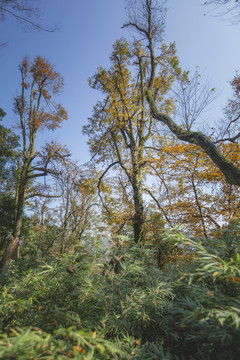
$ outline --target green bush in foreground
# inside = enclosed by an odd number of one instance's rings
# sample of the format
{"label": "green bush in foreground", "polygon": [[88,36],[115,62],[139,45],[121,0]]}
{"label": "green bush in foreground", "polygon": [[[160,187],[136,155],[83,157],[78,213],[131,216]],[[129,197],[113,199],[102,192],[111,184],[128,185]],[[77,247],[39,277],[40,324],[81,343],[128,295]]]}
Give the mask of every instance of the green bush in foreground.
{"label": "green bush in foreground", "polygon": [[[169,265],[165,272],[159,269],[155,262],[153,251],[147,246],[138,246],[126,238],[119,242],[117,247],[113,247],[108,255],[109,261],[103,256],[86,253],[74,255],[59,256],[40,262],[36,267],[31,266],[26,270],[26,264],[13,265],[1,280],[0,309],[0,359],[140,359],[197,359],[238,359],[240,355],[240,292],[239,288],[240,278],[240,258],[236,245],[229,258],[229,252],[225,251],[226,245],[220,240],[211,248],[185,238],[181,234],[172,232],[166,235],[164,241],[171,242],[184,248],[186,254],[194,250],[195,256],[191,261]],[[234,238],[236,244],[240,238]]]}

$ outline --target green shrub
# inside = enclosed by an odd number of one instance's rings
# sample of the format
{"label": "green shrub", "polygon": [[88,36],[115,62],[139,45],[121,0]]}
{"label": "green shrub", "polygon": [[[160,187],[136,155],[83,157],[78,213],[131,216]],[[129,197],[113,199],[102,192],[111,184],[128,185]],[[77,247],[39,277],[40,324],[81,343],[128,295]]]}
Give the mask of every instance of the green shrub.
{"label": "green shrub", "polygon": [[234,248],[232,257],[224,250],[225,244],[221,239],[215,240],[213,247],[187,239],[176,230],[165,235],[165,240],[184,248],[185,253],[194,251],[195,257],[190,257],[188,262],[170,264],[163,272],[157,265],[154,251],[147,245],[136,245],[133,241],[123,238],[105,254],[96,254],[84,251],[75,255],[59,255],[40,261],[34,266],[23,262],[18,265],[11,264],[8,272],[1,279],[0,306],[0,359],[127,359],[181,359],[185,360],[212,359],[238,359],[240,355],[239,337],[240,333],[240,323],[239,256],[238,249]]}

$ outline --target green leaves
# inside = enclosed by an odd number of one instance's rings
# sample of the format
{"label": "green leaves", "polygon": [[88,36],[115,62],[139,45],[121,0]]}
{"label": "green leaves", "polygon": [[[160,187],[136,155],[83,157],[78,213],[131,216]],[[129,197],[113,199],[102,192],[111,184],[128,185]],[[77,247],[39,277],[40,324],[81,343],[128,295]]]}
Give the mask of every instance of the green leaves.
{"label": "green leaves", "polygon": [[54,360],[55,359],[82,359],[86,360],[95,359],[106,359],[106,355],[110,358],[116,354],[120,355],[124,352],[121,351],[109,341],[98,335],[94,332],[81,330],[79,331],[72,327],[67,329],[60,328],[52,334],[48,334],[37,327],[22,329],[18,328],[17,330],[12,329],[9,337],[3,335],[0,339],[0,359],[11,359],[16,358],[20,360],[32,360],[33,358]]}
{"label": "green leaves", "polygon": [[[177,230],[172,230],[163,236],[164,241],[184,249],[187,258],[189,252],[194,250],[196,256],[184,262],[179,261],[177,265],[171,264],[163,271],[156,265],[154,254],[149,245],[137,245],[131,240],[121,237],[106,254],[80,254],[64,255],[49,259],[32,269],[25,269],[11,265],[8,273],[1,279],[0,308],[1,331],[0,336],[0,358],[9,359],[16,357],[20,359],[79,359],[120,360],[131,359],[135,360],[164,359],[238,359],[240,354],[239,343],[240,322],[239,257],[236,252],[233,258],[223,257],[221,246],[226,248],[227,234],[223,243],[220,238],[216,247],[216,239],[211,246],[187,238]],[[69,263],[76,270],[74,276],[65,270]]]}

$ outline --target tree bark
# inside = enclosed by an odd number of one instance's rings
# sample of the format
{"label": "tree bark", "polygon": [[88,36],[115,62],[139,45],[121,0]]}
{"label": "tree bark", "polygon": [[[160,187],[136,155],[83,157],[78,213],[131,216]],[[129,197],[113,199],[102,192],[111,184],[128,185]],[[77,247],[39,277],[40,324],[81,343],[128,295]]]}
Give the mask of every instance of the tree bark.
{"label": "tree bark", "polygon": [[19,243],[19,238],[15,238],[12,236],[11,235],[7,246],[5,250],[1,260],[0,263],[0,271],[3,272],[8,266]]}
{"label": "tree bark", "polygon": [[19,245],[20,238],[24,211],[25,199],[25,193],[27,185],[28,180],[27,179],[27,171],[29,164],[25,163],[22,169],[19,182],[19,188],[17,194],[18,194],[17,199],[17,206],[15,224],[14,230],[12,236],[10,236],[8,244],[2,256],[2,258],[0,262],[0,271],[4,271],[8,266],[14,254]]}
{"label": "tree bark", "polygon": [[133,197],[134,203],[134,213],[133,224],[134,236],[134,240],[137,244],[144,241],[144,211],[143,202],[142,181],[142,173],[141,169],[135,169],[133,170],[132,181]]}

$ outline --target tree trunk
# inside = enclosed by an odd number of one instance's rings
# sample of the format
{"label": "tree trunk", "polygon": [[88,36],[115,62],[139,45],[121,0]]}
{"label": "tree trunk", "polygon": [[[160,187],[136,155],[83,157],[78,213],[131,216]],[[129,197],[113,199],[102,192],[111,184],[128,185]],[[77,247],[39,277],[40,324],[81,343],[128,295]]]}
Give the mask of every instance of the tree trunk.
{"label": "tree trunk", "polygon": [[[16,192],[16,198],[15,200],[16,204],[15,215],[15,219],[17,219],[17,213],[19,197],[20,186],[21,176],[21,163],[19,159],[18,164],[18,169],[17,173],[18,173],[17,177]],[[19,258],[20,250],[19,242],[18,242],[12,257],[16,262]]]}
{"label": "tree trunk", "polygon": [[2,256],[2,258],[0,262],[0,271],[4,271],[8,266],[10,262],[13,257],[15,251],[18,251],[18,249],[20,238],[21,231],[22,227],[22,223],[24,211],[25,197],[25,192],[27,184],[26,175],[27,171],[27,167],[24,172],[22,172],[19,186],[17,204],[16,217],[15,222],[15,226],[13,234],[10,238],[7,246]]}
{"label": "tree trunk", "polygon": [[0,271],[4,271],[8,266],[18,245],[19,243],[19,238],[15,238],[12,236],[11,235],[7,246],[5,250],[1,260],[0,263]]}
{"label": "tree trunk", "polygon": [[16,247],[13,255],[12,258],[14,261],[18,261],[19,259],[20,254],[20,250],[19,241]]}
{"label": "tree trunk", "polygon": [[142,193],[141,174],[141,170],[138,169],[133,171],[133,179],[132,183],[134,202],[134,214],[133,223],[134,235],[134,239],[136,243],[143,242],[144,240],[144,233],[143,229],[144,223],[144,211]]}

